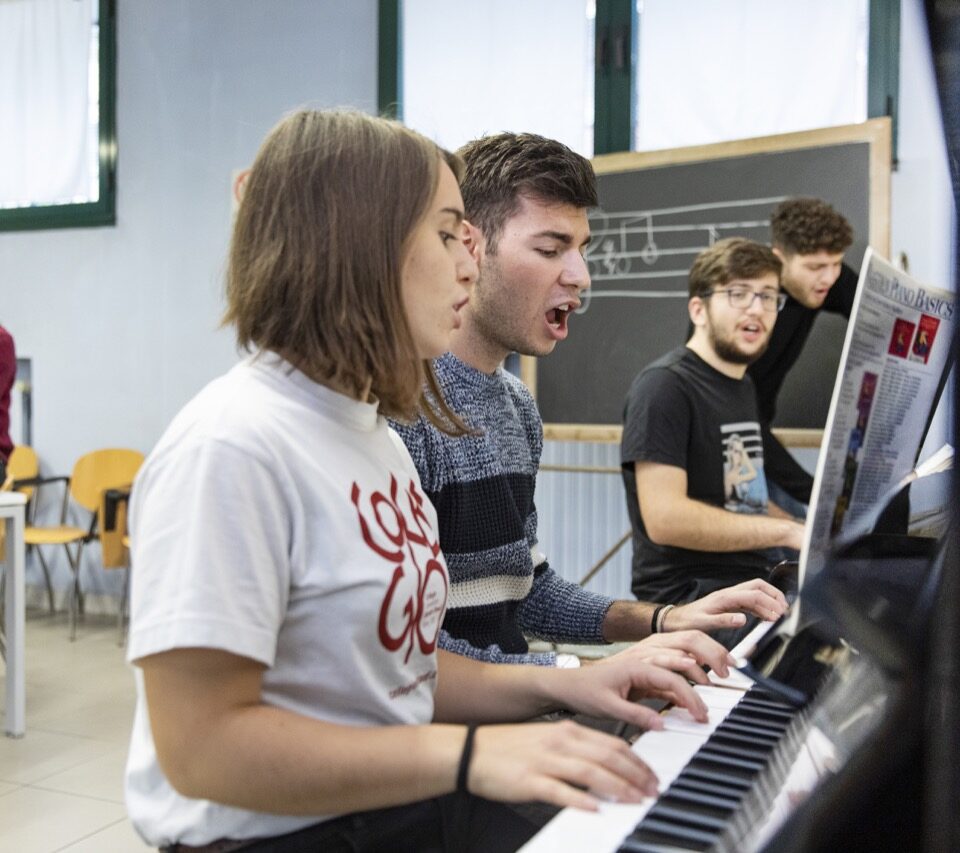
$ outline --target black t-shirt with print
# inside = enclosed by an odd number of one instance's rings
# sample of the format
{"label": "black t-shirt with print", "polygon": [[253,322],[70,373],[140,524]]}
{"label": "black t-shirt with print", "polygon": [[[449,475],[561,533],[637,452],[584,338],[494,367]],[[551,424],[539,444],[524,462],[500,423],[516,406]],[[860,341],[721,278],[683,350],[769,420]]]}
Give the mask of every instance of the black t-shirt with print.
{"label": "black t-shirt with print", "polygon": [[735,512],[766,513],[767,497],[762,444],[754,385],[747,375],[738,381],[717,371],[686,347],[680,347],[645,368],[634,381],[626,397],[621,453],[621,466],[633,536],[632,590],[639,599],[668,602],[690,601],[712,591],[756,577],[765,576],[773,556],[763,550],[721,553],[703,552],[655,544],[647,536],[638,507],[634,462],[647,461],[679,467],[687,472],[687,494],[692,499]]}

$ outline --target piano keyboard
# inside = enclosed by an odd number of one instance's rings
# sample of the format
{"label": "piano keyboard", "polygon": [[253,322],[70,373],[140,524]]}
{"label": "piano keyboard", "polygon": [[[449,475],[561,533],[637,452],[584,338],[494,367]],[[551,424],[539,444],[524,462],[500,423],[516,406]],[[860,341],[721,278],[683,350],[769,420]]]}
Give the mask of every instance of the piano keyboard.
{"label": "piano keyboard", "polygon": [[636,804],[603,803],[597,813],[566,808],[522,848],[522,853],[573,853],[581,851],[623,851],[627,853],[653,853],[657,851],[744,850],[747,839],[763,837],[766,821],[765,816],[789,795],[783,781],[810,776],[809,761],[798,771],[795,760],[804,739],[801,733],[803,713],[756,685],[746,690],[715,686],[695,687],[708,708],[708,722],[698,724],[684,709],[672,708],[664,716],[664,730],[644,733],[632,748],[654,770],[660,781],[661,796]]}

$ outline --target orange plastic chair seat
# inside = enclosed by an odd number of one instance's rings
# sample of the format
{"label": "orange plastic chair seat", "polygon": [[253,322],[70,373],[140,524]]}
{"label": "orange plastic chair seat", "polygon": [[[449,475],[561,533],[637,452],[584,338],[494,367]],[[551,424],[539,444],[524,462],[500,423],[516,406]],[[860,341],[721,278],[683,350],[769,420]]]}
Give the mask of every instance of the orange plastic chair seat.
{"label": "orange plastic chair seat", "polygon": [[27,527],[24,532],[24,541],[26,545],[60,545],[79,541],[87,535],[87,531],[77,527],[62,525],[61,526],[40,528],[34,527]]}

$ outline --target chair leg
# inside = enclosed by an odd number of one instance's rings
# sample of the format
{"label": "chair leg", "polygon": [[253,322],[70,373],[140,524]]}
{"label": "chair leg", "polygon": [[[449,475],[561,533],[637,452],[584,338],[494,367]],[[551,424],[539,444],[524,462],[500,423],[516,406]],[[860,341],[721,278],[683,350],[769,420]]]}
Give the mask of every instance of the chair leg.
{"label": "chair leg", "polygon": [[72,554],[68,545],[64,546],[73,575],[73,582],[71,592],[69,616],[69,638],[71,642],[75,641],[78,611],[82,612],[82,594],[80,586],[80,571],[83,548],[82,540],[77,546],[76,555]]}
{"label": "chair leg", "polygon": [[56,612],[53,589],[49,569],[40,547],[35,547],[41,566],[47,591],[49,608],[51,614]]}

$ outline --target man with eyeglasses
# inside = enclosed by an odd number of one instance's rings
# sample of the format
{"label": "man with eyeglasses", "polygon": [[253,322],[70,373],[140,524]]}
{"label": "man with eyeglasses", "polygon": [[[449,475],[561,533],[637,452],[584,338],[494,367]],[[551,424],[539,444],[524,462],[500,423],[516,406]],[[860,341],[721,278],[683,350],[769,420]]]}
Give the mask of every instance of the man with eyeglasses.
{"label": "man with eyeglasses", "polygon": [[633,533],[633,592],[638,598],[666,603],[690,601],[711,591],[754,578],[763,578],[780,555],[769,549],[799,549],[804,527],[769,501],[764,469],[763,448],[754,385],[745,371],[765,350],[786,295],[780,291],[781,261],[770,248],[738,237],[720,241],[698,255],[690,271],[688,311],[694,332],[686,344],[646,367],[634,381],[626,398],[621,455],[622,472]]}

